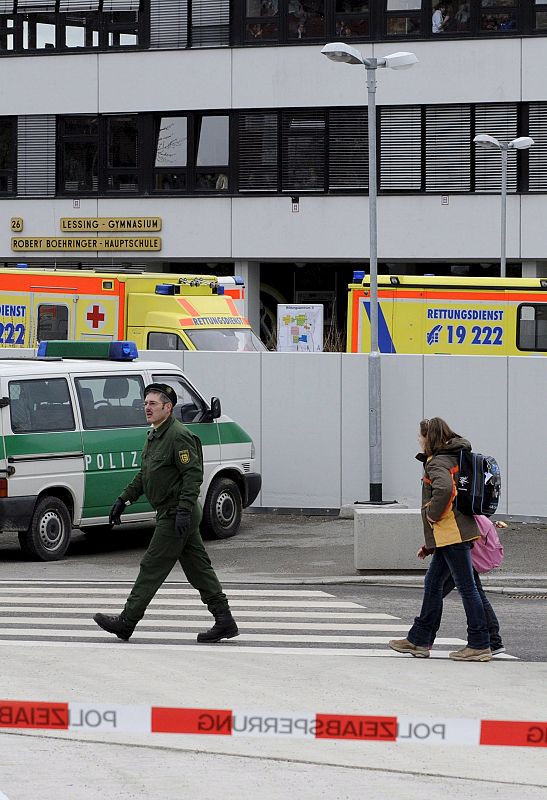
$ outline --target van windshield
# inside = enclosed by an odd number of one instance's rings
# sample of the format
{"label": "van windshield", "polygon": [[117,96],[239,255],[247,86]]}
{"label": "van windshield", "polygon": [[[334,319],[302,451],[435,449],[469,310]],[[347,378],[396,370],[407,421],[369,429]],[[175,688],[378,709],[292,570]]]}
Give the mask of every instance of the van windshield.
{"label": "van windshield", "polygon": [[266,347],[250,329],[202,329],[198,330],[185,328],[184,331],[198,351],[265,351]]}

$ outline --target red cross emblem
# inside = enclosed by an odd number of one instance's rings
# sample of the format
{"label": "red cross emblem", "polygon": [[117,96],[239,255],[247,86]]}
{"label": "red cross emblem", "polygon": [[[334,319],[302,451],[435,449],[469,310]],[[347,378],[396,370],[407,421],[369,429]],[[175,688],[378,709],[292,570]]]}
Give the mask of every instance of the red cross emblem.
{"label": "red cross emblem", "polygon": [[105,319],[105,314],[103,309],[98,305],[93,305],[87,310],[86,319],[93,329],[97,329],[101,327],[104,323]]}

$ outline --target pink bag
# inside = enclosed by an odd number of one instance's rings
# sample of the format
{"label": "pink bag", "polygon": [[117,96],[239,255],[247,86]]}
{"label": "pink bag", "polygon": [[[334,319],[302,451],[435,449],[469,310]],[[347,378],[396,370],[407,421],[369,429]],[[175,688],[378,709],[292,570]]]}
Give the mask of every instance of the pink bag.
{"label": "pink bag", "polygon": [[500,566],[503,561],[504,555],[504,551],[495,527],[493,523],[488,517],[481,515],[475,515],[474,518],[480,532],[480,539],[474,541],[471,553],[471,558],[474,569],[479,573],[486,573]]}

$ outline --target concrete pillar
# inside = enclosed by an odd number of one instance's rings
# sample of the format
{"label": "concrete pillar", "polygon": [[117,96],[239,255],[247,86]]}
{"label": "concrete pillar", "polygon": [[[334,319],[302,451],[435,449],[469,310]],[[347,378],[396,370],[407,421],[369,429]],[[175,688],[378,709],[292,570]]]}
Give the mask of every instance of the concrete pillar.
{"label": "concrete pillar", "polygon": [[539,261],[522,261],[522,277],[530,278],[533,277],[547,277],[547,262]]}
{"label": "concrete pillar", "polygon": [[252,261],[235,261],[234,266],[234,274],[239,275],[243,278],[245,285],[244,315],[248,318],[252,328],[256,335],[260,337],[260,263]]}

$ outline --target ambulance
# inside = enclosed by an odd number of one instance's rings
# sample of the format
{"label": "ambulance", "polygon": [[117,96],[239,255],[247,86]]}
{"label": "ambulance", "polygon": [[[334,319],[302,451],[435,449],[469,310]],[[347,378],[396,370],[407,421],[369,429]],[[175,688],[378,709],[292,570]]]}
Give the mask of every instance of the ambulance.
{"label": "ambulance", "polygon": [[[154,381],[171,385],[179,398],[173,413],[201,440],[204,459],[204,479],[200,498],[203,508],[202,533],[222,539],[238,533],[243,509],[255,500],[261,488],[261,475],[255,471],[255,448],[249,435],[235,422],[221,412],[220,400],[214,397],[208,404],[179,368],[167,363],[138,360],[138,352],[133,342],[83,342],[43,341],[35,358],[0,358],[0,532],[17,532],[22,550],[33,559],[51,561],[62,558],[69,544],[73,526],[89,534],[109,533],[108,516],[112,504],[138,471],[148,428],[144,413],[144,387]],[[154,513],[144,496],[123,514],[123,523],[153,523]]]}
{"label": "ambulance", "polygon": [[[378,276],[378,349],[384,353],[492,355],[547,355],[547,278],[482,278],[411,276]],[[370,352],[370,278],[357,270],[348,290],[347,352]]]}
{"label": "ambulance", "polygon": [[46,340],[107,341],[129,339],[142,349],[163,350],[204,350],[261,351],[266,349],[254,333],[248,321],[240,312],[245,288],[241,277],[218,278],[204,275],[182,275],[167,273],[151,273],[136,269],[120,270],[58,270],[30,268],[23,264],[18,267],[0,269],[0,347],[33,347]]}

